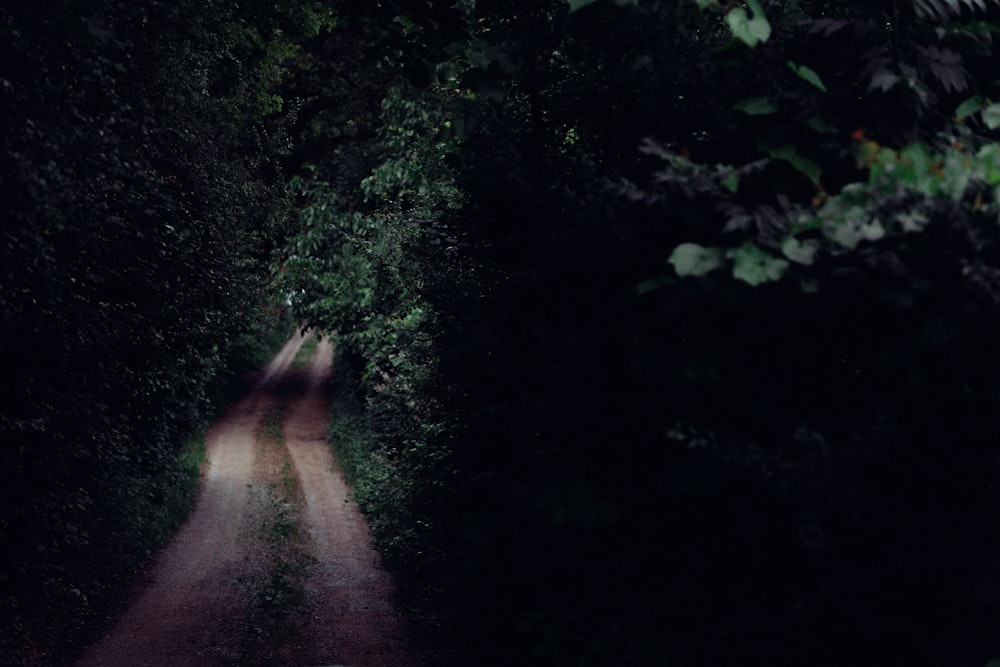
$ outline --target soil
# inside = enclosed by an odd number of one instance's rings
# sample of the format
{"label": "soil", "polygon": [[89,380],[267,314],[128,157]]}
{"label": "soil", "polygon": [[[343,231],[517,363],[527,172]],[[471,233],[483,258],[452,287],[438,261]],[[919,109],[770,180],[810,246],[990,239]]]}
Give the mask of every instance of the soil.
{"label": "soil", "polygon": [[[208,463],[192,515],[170,543],[155,558],[132,605],[106,635],[86,652],[80,667],[163,667],[253,665],[283,666],[412,667],[416,662],[408,652],[404,629],[393,603],[394,589],[371,542],[365,519],[350,498],[350,492],[327,441],[328,410],[325,390],[332,373],[332,344],[324,337],[307,369],[295,370],[289,367],[304,339],[297,333],[266,367],[252,392],[231,408],[206,434]],[[261,583],[274,563],[261,536],[261,526],[271,520],[268,504],[260,499],[274,493],[283,460],[289,460],[297,481],[297,521],[303,535],[299,547],[308,553],[308,563],[294,581],[300,594],[276,612],[261,609]],[[257,436],[262,422],[280,406],[283,416],[283,448],[279,452]]]}

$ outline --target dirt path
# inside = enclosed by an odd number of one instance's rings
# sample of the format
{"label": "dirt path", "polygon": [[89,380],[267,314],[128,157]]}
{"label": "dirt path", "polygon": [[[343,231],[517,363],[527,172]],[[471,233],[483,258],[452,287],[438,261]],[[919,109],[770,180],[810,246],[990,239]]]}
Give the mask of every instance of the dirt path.
{"label": "dirt path", "polygon": [[330,448],[326,441],[327,407],[320,388],[327,378],[332,359],[332,348],[325,339],[319,348],[308,377],[306,394],[290,406],[286,430],[286,444],[294,462],[306,501],[305,518],[318,561],[306,582],[307,593],[313,606],[307,636],[312,640],[313,664],[341,664],[353,667],[406,665],[399,623],[390,605],[392,585],[379,563],[377,553],[371,545],[367,526],[356,506],[349,499],[349,491],[339,470],[335,468]]}
{"label": "dirt path", "polygon": [[[326,443],[327,408],[323,388],[331,373],[332,345],[324,338],[307,370],[291,370],[290,365],[304,339],[296,334],[267,367],[254,390],[213,425],[205,438],[210,461],[192,517],[156,558],[146,577],[147,587],[107,635],[88,650],[80,667],[102,666],[123,667],[266,665],[342,665],[352,667],[409,667],[401,625],[391,605],[392,587],[370,542],[365,521],[348,497],[348,490]],[[256,435],[262,419],[284,404],[284,439],[305,503],[301,514],[307,536],[306,546],[315,562],[303,575],[304,601],[280,631],[286,633],[265,643],[276,648],[271,655],[247,655],[265,645],[254,636],[254,592],[249,585],[257,559],[255,497],[259,497],[261,482],[254,466],[262,446]]]}

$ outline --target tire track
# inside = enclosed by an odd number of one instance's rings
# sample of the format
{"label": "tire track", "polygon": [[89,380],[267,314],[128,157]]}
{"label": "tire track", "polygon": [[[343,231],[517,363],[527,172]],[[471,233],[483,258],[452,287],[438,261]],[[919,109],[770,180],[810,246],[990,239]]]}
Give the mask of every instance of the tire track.
{"label": "tire track", "polygon": [[145,576],[148,586],[103,639],[94,644],[78,664],[82,667],[183,667],[236,665],[240,652],[241,626],[248,604],[248,592],[237,581],[244,573],[247,500],[256,456],[255,433],[259,419],[278,403],[270,391],[276,379],[284,373],[303,339],[295,334],[272,361],[254,390],[219,419],[206,433],[206,447],[209,461],[192,515],[167,546],[162,549]]}
{"label": "tire track", "polygon": [[407,653],[403,625],[392,604],[394,592],[391,580],[381,565],[379,555],[372,545],[367,524],[356,504],[350,501],[350,490],[337,466],[327,439],[328,407],[323,387],[330,377],[333,347],[326,337],[320,344],[306,376],[305,392],[289,404],[285,437],[306,501],[305,520],[317,561],[305,583],[312,610],[304,631],[309,640],[309,654],[301,664],[335,664],[353,667],[408,667],[414,663]]}

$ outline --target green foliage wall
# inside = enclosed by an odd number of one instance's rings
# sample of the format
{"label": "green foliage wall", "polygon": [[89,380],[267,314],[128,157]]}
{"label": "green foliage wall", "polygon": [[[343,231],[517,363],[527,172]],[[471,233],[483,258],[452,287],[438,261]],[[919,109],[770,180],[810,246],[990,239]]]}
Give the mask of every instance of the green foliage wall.
{"label": "green foliage wall", "polygon": [[4,129],[0,180],[4,210],[0,343],[4,381],[0,396],[0,561],[0,663],[47,663],[73,647],[75,632],[92,621],[110,588],[146,558],[185,514],[193,489],[181,445],[210,416],[210,384],[271,326],[285,327],[267,296],[268,267],[285,219],[284,185],[277,162],[284,147],[281,128],[264,117],[276,104],[274,80],[295,36],[316,30],[324,12],[296,3],[243,8],[228,2],[170,3],[60,2],[45,9],[6,7],[0,11],[0,57],[4,90],[0,113]]}
{"label": "green foliage wall", "polygon": [[379,59],[378,76],[358,80],[327,51],[308,51],[368,101],[363,127],[371,149],[358,150],[349,118],[313,124],[330,149],[298,183],[305,204],[283,274],[301,312],[340,336],[352,369],[335,431],[398,567],[449,611],[435,621],[454,664],[608,665],[801,664],[985,663],[1000,653],[991,629],[1000,613],[995,595],[996,425],[996,147],[995,2],[834,3],[794,1],[736,2],[457,2],[442,14],[440,2],[391,2],[369,10],[344,3],[341,18]]}

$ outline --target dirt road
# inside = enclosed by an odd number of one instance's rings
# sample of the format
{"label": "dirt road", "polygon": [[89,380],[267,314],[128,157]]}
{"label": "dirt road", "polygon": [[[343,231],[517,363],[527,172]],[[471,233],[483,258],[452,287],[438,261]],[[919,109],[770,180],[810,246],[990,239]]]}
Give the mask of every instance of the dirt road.
{"label": "dirt road", "polygon": [[[393,588],[370,541],[367,528],[335,463],[326,440],[327,412],[324,387],[331,374],[332,345],[324,338],[306,369],[293,370],[290,365],[304,339],[296,334],[267,367],[253,391],[213,425],[206,437],[209,464],[191,518],[156,558],[145,578],[146,587],[109,633],[86,652],[80,667],[163,667],[253,665],[340,665],[352,667],[411,667],[400,622],[392,606]],[[261,494],[273,492],[274,483],[260,473],[261,464],[274,456],[266,452],[259,436],[261,423],[281,406],[285,453],[290,460],[303,503],[299,515],[311,563],[297,580],[302,590],[293,609],[265,627],[274,636],[261,638],[260,603],[260,552]]]}

